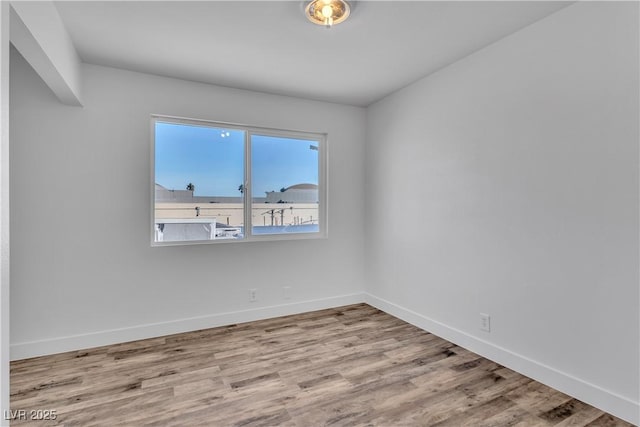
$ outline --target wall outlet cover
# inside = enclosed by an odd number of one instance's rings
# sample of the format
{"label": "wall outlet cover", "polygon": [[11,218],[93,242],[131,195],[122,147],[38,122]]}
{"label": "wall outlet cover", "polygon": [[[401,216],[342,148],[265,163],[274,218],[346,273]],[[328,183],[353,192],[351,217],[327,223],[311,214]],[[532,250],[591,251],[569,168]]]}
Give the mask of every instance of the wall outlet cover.
{"label": "wall outlet cover", "polygon": [[481,330],[486,332],[490,332],[490,317],[489,315],[484,313],[480,313],[480,328]]}

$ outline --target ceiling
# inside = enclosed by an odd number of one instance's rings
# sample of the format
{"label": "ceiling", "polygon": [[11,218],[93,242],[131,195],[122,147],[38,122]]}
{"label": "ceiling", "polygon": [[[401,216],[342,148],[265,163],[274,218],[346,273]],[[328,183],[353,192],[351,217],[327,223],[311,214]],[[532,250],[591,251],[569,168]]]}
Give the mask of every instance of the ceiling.
{"label": "ceiling", "polygon": [[308,22],[303,13],[304,3],[300,1],[68,1],[55,4],[83,62],[219,85],[359,106],[366,106],[405,86],[566,6],[570,2],[522,1],[449,1],[353,1],[352,14],[346,22],[329,29]]}

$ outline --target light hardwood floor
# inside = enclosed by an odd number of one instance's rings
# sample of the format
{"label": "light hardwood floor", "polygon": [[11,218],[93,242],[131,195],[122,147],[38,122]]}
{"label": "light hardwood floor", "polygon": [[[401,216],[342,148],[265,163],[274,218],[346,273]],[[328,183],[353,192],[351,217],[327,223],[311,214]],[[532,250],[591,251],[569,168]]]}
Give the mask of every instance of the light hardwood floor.
{"label": "light hardwood floor", "polygon": [[296,426],[307,427],[327,425],[400,426],[631,426],[623,421],[364,304],[350,306],[91,349],[18,361],[11,363],[11,404],[13,412],[36,410],[56,410],[56,421],[13,421],[12,425],[114,426],[119,425],[198,426]]}

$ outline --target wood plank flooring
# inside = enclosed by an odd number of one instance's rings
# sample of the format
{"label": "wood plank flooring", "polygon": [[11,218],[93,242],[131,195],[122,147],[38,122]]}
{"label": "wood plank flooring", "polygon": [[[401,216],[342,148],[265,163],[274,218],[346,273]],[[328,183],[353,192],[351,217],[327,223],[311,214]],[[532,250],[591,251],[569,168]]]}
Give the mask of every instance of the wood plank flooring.
{"label": "wood plank flooring", "polygon": [[117,426],[325,426],[557,426],[632,426],[623,421],[364,304],[350,306],[80,351],[11,362],[11,406],[15,418],[24,409],[26,418],[47,413],[31,410],[55,410],[56,420],[14,420],[11,425]]}

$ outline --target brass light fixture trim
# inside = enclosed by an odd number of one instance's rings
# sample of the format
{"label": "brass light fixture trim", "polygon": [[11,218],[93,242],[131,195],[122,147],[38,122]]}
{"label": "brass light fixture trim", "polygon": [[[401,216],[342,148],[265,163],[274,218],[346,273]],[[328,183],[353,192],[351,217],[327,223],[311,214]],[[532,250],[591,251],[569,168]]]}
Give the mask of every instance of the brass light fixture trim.
{"label": "brass light fixture trim", "polygon": [[314,0],[309,2],[305,8],[305,14],[310,21],[316,24],[329,28],[346,20],[350,13],[350,5],[344,0]]}

